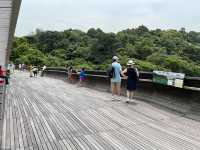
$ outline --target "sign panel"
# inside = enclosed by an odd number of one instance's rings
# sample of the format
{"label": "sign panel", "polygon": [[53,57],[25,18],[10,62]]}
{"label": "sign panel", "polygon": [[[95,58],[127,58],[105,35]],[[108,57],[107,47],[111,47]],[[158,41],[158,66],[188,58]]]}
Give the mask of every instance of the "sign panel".
{"label": "sign panel", "polygon": [[168,72],[160,71],[153,71],[153,82],[156,83],[162,84],[165,85],[172,86],[180,88],[183,88],[184,82],[185,74],[181,73]]}

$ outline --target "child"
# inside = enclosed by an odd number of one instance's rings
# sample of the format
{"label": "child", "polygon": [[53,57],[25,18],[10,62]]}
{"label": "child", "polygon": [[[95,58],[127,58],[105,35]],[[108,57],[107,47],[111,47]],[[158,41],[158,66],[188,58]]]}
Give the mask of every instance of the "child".
{"label": "child", "polygon": [[38,71],[37,67],[33,67],[33,73],[34,77],[37,77]]}
{"label": "child", "polygon": [[129,103],[130,100],[133,99],[134,91],[135,91],[137,87],[138,77],[139,79],[139,74],[137,68],[135,67],[134,66],[135,63],[131,60],[129,60],[127,64],[128,67],[122,72],[123,77],[124,76],[127,76],[127,99],[126,103]]}
{"label": "child", "polygon": [[85,75],[86,77],[85,72],[85,68],[82,68],[80,73],[79,76],[80,77],[79,86],[82,86],[84,81],[85,81]]}

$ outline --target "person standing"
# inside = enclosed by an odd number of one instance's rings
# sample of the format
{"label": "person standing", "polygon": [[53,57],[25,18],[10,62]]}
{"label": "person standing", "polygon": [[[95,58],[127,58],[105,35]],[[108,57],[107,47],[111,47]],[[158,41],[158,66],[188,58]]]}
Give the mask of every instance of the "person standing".
{"label": "person standing", "polygon": [[26,65],[24,64],[21,65],[21,70],[24,71],[26,70]]}
{"label": "person standing", "polygon": [[42,69],[42,71],[45,71],[47,67],[46,66],[45,64]]}
{"label": "person standing", "polygon": [[139,73],[136,67],[134,65],[136,64],[131,60],[129,60],[127,64],[128,67],[122,72],[123,77],[124,76],[127,76],[127,98],[126,103],[127,103],[131,102],[129,101],[132,100],[134,95],[134,91],[136,91],[138,79],[139,79]]}
{"label": "person standing", "polygon": [[31,65],[30,64],[29,69],[30,77],[33,77],[33,66]]}
{"label": "person standing", "polygon": [[112,96],[112,100],[120,100],[121,88],[121,76],[122,68],[119,62],[118,63],[119,58],[116,56],[115,55],[112,59],[113,61],[112,65],[113,75],[111,79],[111,86]]}
{"label": "person standing", "polygon": [[38,69],[35,65],[33,68],[33,73],[34,77],[37,77],[38,71]]}
{"label": "person standing", "polygon": [[8,64],[7,66],[7,70],[11,70],[11,66],[12,68],[11,64]]}
{"label": "person standing", "polygon": [[12,64],[13,72],[14,74],[15,70],[15,64]]}
{"label": "person standing", "polygon": [[83,84],[85,80],[86,76],[85,72],[85,68],[82,68],[79,75],[80,80],[79,81],[79,86],[83,86]]}
{"label": "person standing", "polygon": [[11,66],[12,73],[16,72],[15,71],[15,64],[12,63]]}
{"label": "person standing", "polygon": [[21,72],[22,70],[22,65],[20,64],[19,63],[18,68]]}
{"label": "person standing", "polygon": [[40,76],[43,77],[45,72],[47,68],[47,66],[45,64],[42,68],[42,71],[40,72]]}
{"label": "person standing", "polygon": [[71,83],[73,83],[73,77],[72,79],[73,71],[73,67],[71,65],[68,69],[68,81]]}

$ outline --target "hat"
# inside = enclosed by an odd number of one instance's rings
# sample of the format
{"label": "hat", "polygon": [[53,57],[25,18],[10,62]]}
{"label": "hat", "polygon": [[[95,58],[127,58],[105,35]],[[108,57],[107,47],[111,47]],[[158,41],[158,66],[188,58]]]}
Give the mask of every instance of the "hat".
{"label": "hat", "polygon": [[129,60],[127,64],[128,65],[134,65],[136,63],[132,60]]}
{"label": "hat", "polygon": [[112,60],[113,59],[114,60],[118,60],[119,58],[117,56],[113,56]]}

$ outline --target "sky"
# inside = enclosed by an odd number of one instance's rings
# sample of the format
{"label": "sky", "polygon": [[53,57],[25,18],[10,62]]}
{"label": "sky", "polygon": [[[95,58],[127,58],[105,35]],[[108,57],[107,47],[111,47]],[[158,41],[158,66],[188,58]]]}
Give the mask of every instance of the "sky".
{"label": "sky", "polygon": [[134,28],[140,25],[144,25],[151,29],[157,29],[155,28],[166,29],[180,29],[181,27],[185,27],[187,31],[193,30],[196,31],[200,31],[200,0],[22,0],[22,3],[18,22],[16,32],[16,36],[22,36],[32,34],[38,28],[44,30],[53,30],[60,31],[65,30],[70,28],[74,29],[78,29],[86,31],[90,28],[100,28],[106,32],[117,32],[129,28]]}

